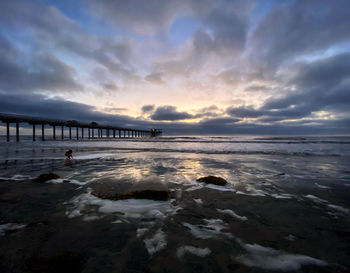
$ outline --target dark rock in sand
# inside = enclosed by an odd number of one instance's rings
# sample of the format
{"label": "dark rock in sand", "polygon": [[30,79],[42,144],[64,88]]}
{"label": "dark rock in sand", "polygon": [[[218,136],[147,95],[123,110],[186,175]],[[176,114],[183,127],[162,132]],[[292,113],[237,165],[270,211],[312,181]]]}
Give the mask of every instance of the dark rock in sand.
{"label": "dark rock in sand", "polygon": [[199,182],[203,182],[208,184],[212,184],[216,185],[223,186],[227,184],[227,181],[224,179],[220,177],[212,176],[205,176],[207,177],[202,177],[196,180]]}
{"label": "dark rock in sand", "polygon": [[41,183],[45,182],[49,180],[61,178],[60,177],[58,174],[54,173],[45,173],[43,174],[42,174],[33,180],[34,182],[38,182]]}
{"label": "dark rock in sand", "polygon": [[160,201],[165,201],[170,199],[170,193],[167,187],[156,177],[152,177],[150,178],[146,178],[140,181],[134,181],[131,179],[125,178],[121,179],[107,178],[97,181],[91,185],[92,189],[93,189],[92,193],[93,195],[102,199],[116,200],[133,199],[146,199]]}
{"label": "dark rock in sand", "polygon": [[31,258],[27,263],[28,268],[29,272],[42,273],[63,273],[61,272],[68,273],[78,273],[83,271],[85,266],[85,262],[82,256],[78,253],[66,251],[61,253],[56,256],[44,257],[39,257]]}
{"label": "dark rock in sand", "polygon": [[169,192],[167,191],[153,190],[149,190],[144,190],[134,191],[124,194],[120,194],[116,193],[112,194],[101,194],[96,192],[92,192],[92,194],[102,199],[118,200],[129,199],[146,199],[160,201],[165,201],[169,199]]}

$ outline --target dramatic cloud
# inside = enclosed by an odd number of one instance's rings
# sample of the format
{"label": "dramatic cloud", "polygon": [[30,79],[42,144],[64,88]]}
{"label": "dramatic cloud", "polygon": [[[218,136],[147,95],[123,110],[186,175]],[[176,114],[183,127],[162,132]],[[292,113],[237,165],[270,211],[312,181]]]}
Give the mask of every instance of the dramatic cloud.
{"label": "dramatic cloud", "polygon": [[308,64],[301,65],[296,76],[289,81],[289,85],[295,86],[296,91],[281,98],[269,100],[264,106],[264,109],[272,109],[283,110],[285,112],[293,112],[303,114],[324,109],[349,109],[350,103],[350,76],[348,72],[350,69],[350,53],[345,53],[335,56],[334,56]]}
{"label": "dramatic cloud", "polygon": [[143,107],[142,105],[141,111],[142,109],[142,113],[149,113],[153,111],[155,107],[155,105],[144,105]]}
{"label": "dramatic cloud", "polygon": [[168,133],[321,133],[350,133],[350,35],[350,2],[346,0],[332,1],[302,0],[265,2],[257,0],[240,1],[236,0],[193,0],[69,1],[36,1],[14,0],[0,2],[0,111],[39,116],[44,116],[110,123],[126,126],[134,126],[163,128]]}
{"label": "dramatic cloud", "polygon": [[289,5],[287,4],[270,12],[261,22],[253,33],[251,44],[253,56],[270,63],[276,64],[287,61],[298,55],[320,53],[320,50],[327,49],[336,44],[349,40],[350,22],[348,11],[350,7],[350,2],[346,0],[335,1],[323,1],[311,0],[307,1],[301,0],[296,0]]}
{"label": "dramatic cloud", "polygon": [[162,78],[163,74],[162,72],[157,72],[159,73],[153,73],[149,75],[146,76],[145,79],[146,80],[154,84],[164,85],[166,84],[163,80]]}
{"label": "dramatic cloud", "polygon": [[[56,91],[65,92],[77,90],[81,90],[84,88],[75,80],[76,71],[72,66],[67,65],[52,55],[34,55],[30,67],[21,61],[22,56],[10,43],[0,36],[0,84],[0,90],[19,92],[29,92],[34,90],[49,91]],[[31,68],[35,66],[35,70]]]}
{"label": "dramatic cloud", "polygon": [[152,120],[165,121],[169,121],[182,120],[189,119],[193,117],[192,115],[186,112],[179,112],[176,107],[167,105],[168,106],[162,106],[158,107],[150,117]]}

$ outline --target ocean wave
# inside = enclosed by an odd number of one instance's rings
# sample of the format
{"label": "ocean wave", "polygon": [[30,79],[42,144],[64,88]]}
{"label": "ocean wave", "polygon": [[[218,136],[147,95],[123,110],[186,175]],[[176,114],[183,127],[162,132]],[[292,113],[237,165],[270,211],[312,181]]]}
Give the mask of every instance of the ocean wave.
{"label": "ocean wave", "polygon": [[118,147],[120,148],[113,148],[113,150],[119,151],[142,152],[149,152],[172,153],[185,153],[208,154],[232,154],[251,155],[255,155],[257,154],[262,155],[293,156],[342,156],[346,155],[349,156],[350,154],[344,153],[340,153],[314,152],[306,152],[272,151],[268,151],[258,150],[254,151],[240,150],[210,150],[188,149],[170,149],[164,148],[166,149],[156,148],[124,148]]}

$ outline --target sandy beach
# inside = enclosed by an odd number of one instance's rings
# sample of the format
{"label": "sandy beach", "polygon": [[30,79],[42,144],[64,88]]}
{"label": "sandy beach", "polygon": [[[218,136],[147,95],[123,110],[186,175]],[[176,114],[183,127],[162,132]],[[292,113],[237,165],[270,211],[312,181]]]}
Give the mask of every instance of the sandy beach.
{"label": "sandy beach", "polygon": [[[348,261],[349,223],[350,215],[349,193],[350,179],[346,139],[333,140],[321,138],[318,145],[303,142],[315,142],[315,139],[262,139],[258,137],[231,137],[213,138],[210,144],[205,137],[181,138],[164,138],[156,140],[63,142],[45,142],[33,148],[31,142],[2,146],[0,193],[1,208],[0,239],[0,264],[3,272],[226,272],[260,272],[283,271],[312,272],[347,272],[350,266]],[[158,184],[170,191],[170,199],[165,201],[141,199],[109,200],[97,197],[92,193],[101,188],[108,191],[125,184],[142,185]],[[220,186],[196,182],[197,177],[214,175],[227,179],[228,185]],[[56,172],[61,178],[35,184],[32,179],[43,173]],[[67,162],[62,155],[67,146],[72,146],[74,158]],[[334,145],[333,154],[322,151],[322,146]],[[334,155],[337,145],[341,153]],[[300,150],[308,151],[304,156]]]}

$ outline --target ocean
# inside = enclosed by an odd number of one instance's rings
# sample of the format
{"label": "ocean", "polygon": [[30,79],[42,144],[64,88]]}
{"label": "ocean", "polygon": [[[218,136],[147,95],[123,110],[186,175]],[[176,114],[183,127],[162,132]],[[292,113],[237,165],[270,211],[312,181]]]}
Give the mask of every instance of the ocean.
{"label": "ocean", "polygon": [[[350,136],[264,136],[250,135],[246,136],[166,136],[155,138],[82,140],[78,141],[31,141],[29,137],[22,137],[20,142],[7,142],[1,137],[0,151],[0,272],[66,272],[277,272],[281,271],[302,272],[350,272]],[[170,193],[170,200],[127,199],[123,200],[112,200],[98,197],[94,191],[113,192],[125,186],[161,187]],[[202,183],[196,180],[209,174],[223,178],[229,183],[223,186]],[[61,177],[44,183],[32,182],[38,175],[51,172],[57,173]],[[73,160],[66,160],[64,154],[69,149],[73,149]]]}

